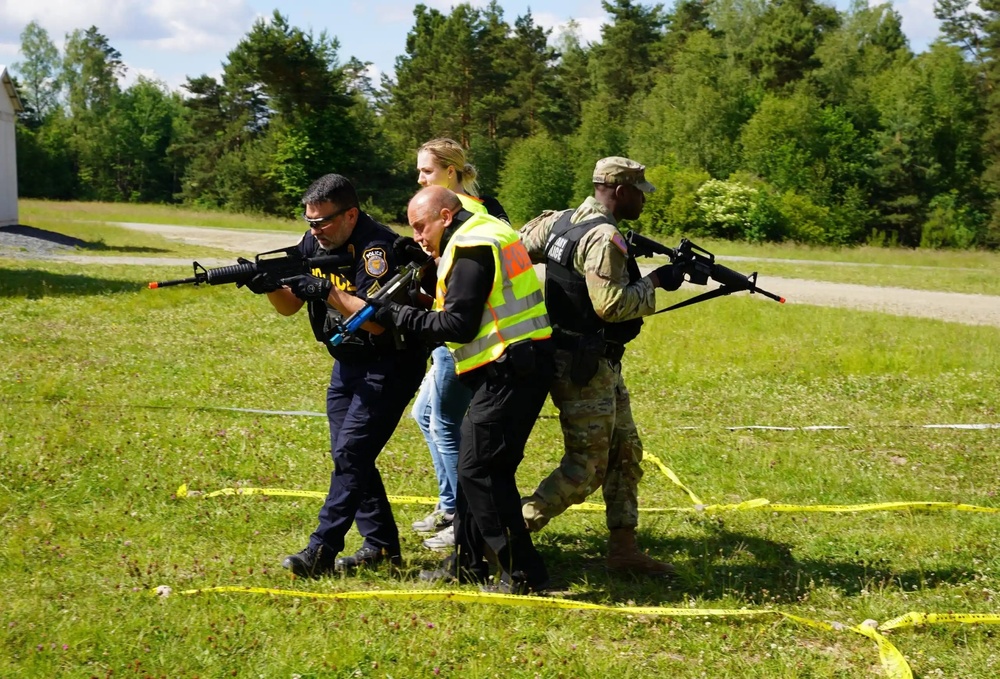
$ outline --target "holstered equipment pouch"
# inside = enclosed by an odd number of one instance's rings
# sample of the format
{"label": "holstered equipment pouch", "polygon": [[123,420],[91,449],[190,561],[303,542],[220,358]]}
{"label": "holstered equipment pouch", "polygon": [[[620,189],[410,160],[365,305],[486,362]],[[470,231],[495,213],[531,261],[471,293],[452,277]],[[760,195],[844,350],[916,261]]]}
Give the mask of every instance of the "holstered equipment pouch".
{"label": "holstered equipment pouch", "polygon": [[573,353],[570,370],[570,378],[573,383],[579,386],[586,386],[593,378],[597,372],[599,363],[603,356],[604,340],[596,335],[584,335],[579,338]]}
{"label": "holstered equipment pouch", "polygon": [[507,347],[505,353],[507,365],[509,372],[514,378],[521,379],[529,377],[537,373],[537,364],[534,343],[530,340],[513,343]]}

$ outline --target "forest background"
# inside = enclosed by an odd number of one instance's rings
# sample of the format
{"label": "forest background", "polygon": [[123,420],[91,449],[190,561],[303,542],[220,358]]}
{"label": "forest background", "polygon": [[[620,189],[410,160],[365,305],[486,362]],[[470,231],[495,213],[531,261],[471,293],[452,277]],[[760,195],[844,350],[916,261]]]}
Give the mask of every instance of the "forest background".
{"label": "forest background", "polygon": [[451,136],[467,147],[479,171],[481,193],[498,196],[517,225],[545,210],[569,207],[589,193],[594,160],[617,153],[639,159],[656,186],[638,226],[647,233],[830,245],[895,244],[911,247],[998,248],[1000,241],[1000,0],[937,0],[940,35],[924,53],[912,53],[892,5],[857,2],[846,11],[812,0],[680,0],[670,8],[622,0],[604,0],[608,20],[597,43],[584,45],[574,24],[554,38],[527,13],[509,23],[496,2],[479,9],[463,3],[445,12],[419,5],[393,75],[374,84],[357,58],[341,59],[337,37],[295,27],[278,11],[258,21],[228,54],[221,77],[189,76],[180,93],[144,76],[122,88],[123,58],[96,26],[71,32],[60,50],[39,23],[29,23],[21,34],[21,61],[11,65],[25,108],[17,129],[19,192],[21,197],[175,203],[233,211],[293,216],[307,184],[327,171],[345,174],[357,184],[367,211],[388,222],[399,221],[415,185],[415,148],[432,137]]}

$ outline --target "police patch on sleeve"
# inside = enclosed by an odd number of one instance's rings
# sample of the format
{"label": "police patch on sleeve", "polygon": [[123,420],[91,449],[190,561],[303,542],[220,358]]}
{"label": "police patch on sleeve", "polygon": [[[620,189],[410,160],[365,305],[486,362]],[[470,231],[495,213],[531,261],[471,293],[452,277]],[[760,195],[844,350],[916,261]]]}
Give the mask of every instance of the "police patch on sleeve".
{"label": "police patch on sleeve", "polygon": [[368,274],[374,278],[378,278],[384,275],[388,270],[388,266],[385,249],[381,247],[375,247],[364,251],[363,255],[365,270]]}

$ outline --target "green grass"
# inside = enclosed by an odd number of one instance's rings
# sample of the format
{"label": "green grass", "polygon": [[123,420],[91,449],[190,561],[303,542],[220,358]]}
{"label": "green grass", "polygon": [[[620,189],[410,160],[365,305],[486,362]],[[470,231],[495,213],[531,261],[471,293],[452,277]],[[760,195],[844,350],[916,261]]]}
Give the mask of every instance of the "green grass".
{"label": "green grass", "polygon": [[235,229],[252,229],[301,233],[303,227],[300,221],[259,215],[239,214],[169,205],[95,202],[72,202],[23,199],[19,202],[21,224],[39,226],[38,222],[130,222],[230,228]]}
{"label": "green grass", "polygon": [[923,290],[992,295],[1000,295],[1000,255],[990,255],[994,260],[991,268],[951,267],[947,266],[935,267],[920,265],[898,265],[888,269],[868,264],[839,263],[835,265],[789,264],[771,261],[748,262],[740,261],[728,262],[720,257],[720,263],[742,272],[759,271],[762,284],[765,278],[777,277],[796,278],[862,285],[872,285]]}
{"label": "green grass", "polygon": [[70,222],[42,219],[31,222],[30,226],[79,239],[85,243],[75,248],[72,254],[76,255],[102,257],[145,257],[149,258],[182,257],[198,258],[217,257],[235,260],[235,255],[231,251],[205,246],[187,244],[151,233],[141,232],[110,224],[98,222]]}
{"label": "green grass", "polygon": [[[798,278],[833,282],[976,294],[1000,295],[1000,253],[981,251],[923,250],[873,247],[837,248],[810,247],[792,244],[754,244],[694,239],[697,244],[716,255],[720,264],[744,273],[759,272],[762,284],[767,278],[776,277]],[[639,259],[640,263],[667,262],[666,258]],[[675,240],[660,239],[665,245],[676,246]],[[727,259],[734,256],[751,259],[747,261]]]}
{"label": "green grass", "polygon": [[[315,524],[317,500],[254,497],[174,498],[178,485],[204,491],[239,485],[325,490],[330,468],[324,418],[270,416],[202,409],[210,406],[321,411],[331,361],[311,337],[305,318],[280,318],[264,300],[232,287],[147,291],[145,269],[0,260],[0,560],[5,599],[0,609],[0,677],[193,676],[411,677],[416,676],[504,677],[882,677],[874,643],[847,632],[826,632],[780,620],[688,619],[429,602],[328,601],[243,594],[154,597],[148,591],[159,584],[181,589],[231,585],[320,591],[421,590],[416,573],[437,563],[408,526],[428,509],[415,504],[395,508],[407,562],[400,578],[381,571],[308,582],[288,580],[279,559],[301,548]],[[1000,423],[1000,329],[796,305],[761,304],[742,295],[650,319],[625,360],[633,410],[644,443],[708,504],[758,499],[801,504],[936,500],[1000,507],[1000,431],[926,430],[919,423]],[[911,612],[1000,612],[1000,516],[953,512],[881,512],[851,515],[751,513],[642,515],[641,545],[677,565],[681,578],[673,585],[609,574],[600,559],[607,533],[600,514],[570,511],[537,535],[538,546],[568,599],[595,603],[724,608],[773,607],[808,618],[855,624]],[[919,677],[995,677],[1000,671],[995,626],[955,625],[887,633]],[[379,461],[391,494],[435,495],[429,455],[414,422],[405,417]],[[556,463],[562,446],[555,409],[547,403],[533,433],[518,481],[526,492]],[[643,507],[688,507],[690,500],[648,464],[639,493]],[[852,425],[837,431],[728,431],[727,425]],[[361,543],[352,530],[348,550]]]}
{"label": "green grass", "polygon": [[[841,248],[815,247],[792,244],[756,244],[696,239],[696,243],[718,256],[721,263],[741,272],[759,271],[762,281],[772,277],[792,277],[835,282],[978,294],[1000,295],[1000,253],[980,251],[926,250],[869,247]],[[183,244],[150,234],[135,232],[105,222],[132,222],[302,233],[303,227],[300,221],[252,215],[244,215],[165,205],[110,203],[93,203],[23,200],[21,204],[21,221],[26,224],[83,239],[92,244],[80,254],[119,255],[159,257],[232,257],[231,253],[207,247]],[[725,261],[732,256],[749,257],[759,261]],[[679,239],[659,238],[665,245],[675,246]],[[646,264],[667,260],[656,258],[639,261]],[[408,233],[406,226],[393,225],[401,233]]]}

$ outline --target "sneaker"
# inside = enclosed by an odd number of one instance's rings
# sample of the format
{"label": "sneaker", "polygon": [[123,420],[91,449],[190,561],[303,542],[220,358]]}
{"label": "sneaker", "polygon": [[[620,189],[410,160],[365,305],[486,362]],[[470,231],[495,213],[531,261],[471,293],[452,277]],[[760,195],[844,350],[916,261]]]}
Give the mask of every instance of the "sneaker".
{"label": "sneaker", "polygon": [[333,555],[321,545],[317,546],[310,545],[296,554],[287,556],[282,563],[283,567],[290,570],[294,576],[304,578],[318,578],[335,570],[335,560]]}
{"label": "sneaker", "polygon": [[399,567],[402,565],[402,560],[400,555],[388,556],[384,549],[380,549],[366,545],[364,545],[353,555],[336,558],[333,568],[337,571],[344,571],[353,570],[363,566],[366,567],[372,567],[386,560],[388,560],[392,566]]}
{"label": "sneaker", "polygon": [[452,548],[455,544],[455,530],[453,524],[436,533],[434,536],[423,541],[423,545],[428,549],[443,550]]}
{"label": "sneaker", "polygon": [[447,512],[443,510],[435,508],[433,512],[421,520],[412,523],[413,530],[417,532],[437,532],[452,525],[454,518],[454,512]]}

